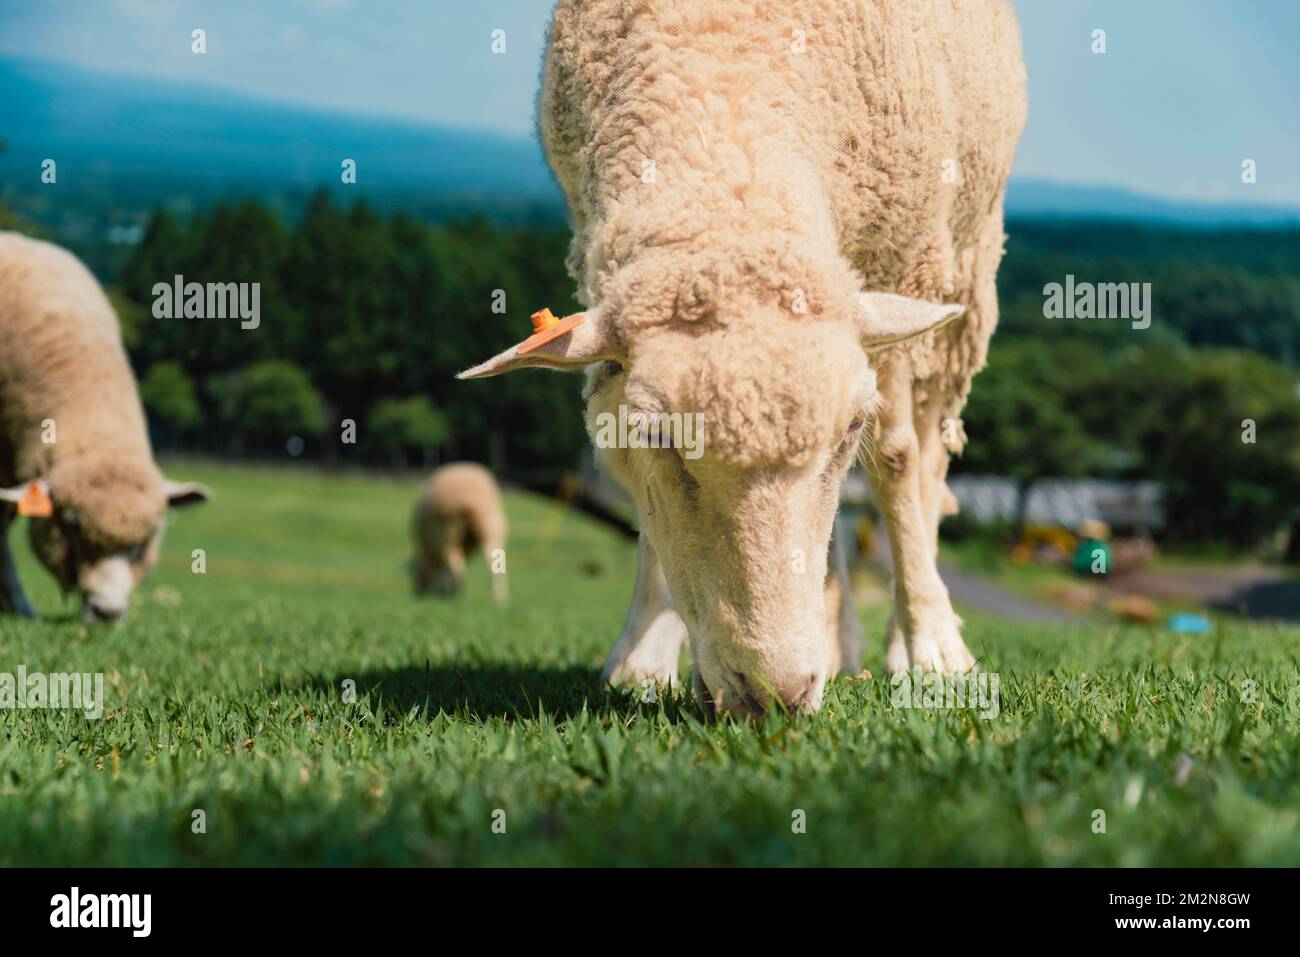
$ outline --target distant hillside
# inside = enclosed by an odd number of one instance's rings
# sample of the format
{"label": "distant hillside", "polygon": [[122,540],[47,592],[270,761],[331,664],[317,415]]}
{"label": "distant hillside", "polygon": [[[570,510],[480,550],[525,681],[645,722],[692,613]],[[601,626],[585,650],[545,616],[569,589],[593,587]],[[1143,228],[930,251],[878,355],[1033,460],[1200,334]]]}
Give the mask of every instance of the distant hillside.
{"label": "distant hillside", "polygon": [[1042,219],[1053,218],[1122,220],[1165,223],[1196,227],[1245,226],[1272,226],[1300,224],[1300,209],[1266,205],[1206,203],[1164,199],[1113,187],[1079,185],[1029,179],[1013,179],[1008,186],[1006,209],[1008,217]]}
{"label": "distant hillside", "polygon": [[[267,101],[205,86],[169,83],[95,72],[47,62],[0,58],[0,137],[9,144],[0,160],[0,182],[7,184],[4,196],[21,209],[23,194],[39,189],[40,160],[52,156],[58,163],[59,183],[84,201],[99,199],[129,208],[179,201],[181,205],[203,205],[222,196],[306,193],[319,184],[340,185],[340,163],[345,157],[357,161],[359,179],[353,192],[368,195],[399,192],[482,206],[531,204],[558,205],[559,195],[536,142],[526,139],[326,111]],[[38,206],[28,211],[45,220],[51,219]]]}
{"label": "distant hillside", "polygon": [[[501,221],[557,221],[563,217],[562,200],[535,140],[343,113],[259,99],[213,87],[104,73],[39,60],[0,57],[0,136],[9,146],[0,159],[0,199],[68,241],[128,243],[137,237],[148,211],[163,204],[183,214],[231,197],[256,196],[292,217],[314,189],[321,184],[367,199],[380,208],[400,208],[431,221],[479,213]],[[1300,223],[1300,210],[1258,206],[1201,204],[1166,200],[1113,188],[1013,179],[1006,205],[1010,218],[1134,220],[1190,226],[1260,226]],[[59,164],[59,191],[53,194],[39,183],[40,160],[53,156]],[[358,162],[358,184],[343,188],[338,177],[344,157]]]}

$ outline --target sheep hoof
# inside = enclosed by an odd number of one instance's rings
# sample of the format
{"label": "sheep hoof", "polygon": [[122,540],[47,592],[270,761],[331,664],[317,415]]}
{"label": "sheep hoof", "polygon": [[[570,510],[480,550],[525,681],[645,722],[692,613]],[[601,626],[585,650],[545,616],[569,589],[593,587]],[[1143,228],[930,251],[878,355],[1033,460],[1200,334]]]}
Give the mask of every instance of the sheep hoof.
{"label": "sheep hoof", "polygon": [[[975,660],[961,637],[958,618],[954,614],[945,622],[920,627],[910,638],[908,648],[911,667],[920,666],[923,670],[945,673],[965,673],[975,671],[977,667]],[[891,669],[894,663],[892,654],[889,660]],[[891,653],[895,649],[891,643]]]}
{"label": "sheep hoof", "polygon": [[891,621],[887,642],[886,663],[886,673],[890,676],[905,673],[910,667],[911,663],[906,638],[901,629]]}
{"label": "sheep hoof", "polygon": [[687,632],[681,620],[671,608],[662,608],[651,616],[639,616],[637,622],[627,627],[608,657],[602,675],[604,681],[616,685],[643,687],[651,681],[661,685],[673,685],[678,683],[678,667],[681,649],[687,638]]}
{"label": "sheep hoof", "polygon": [[944,673],[964,673],[973,671],[976,667],[975,660],[963,643],[942,649],[931,641],[922,640],[913,642],[912,661],[913,666],[920,666],[923,670]]}
{"label": "sheep hoof", "polygon": [[672,685],[677,683],[678,650],[672,647],[671,661],[666,648],[656,646],[654,642],[643,642],[629,650],[616,647],[607,660],[602,675],[603,681],[616,686],[645,687],[649,681],[659,685]]}
{"label": "sheep hoof", "polygon": [[607,662],[601,678],[610,685],[630,687],[644,687],[649,681],[659,685],[671,685],[677,683],[676,663],[669,667],[661,663],[646,662],[640,663],[632,660],[619,663]]}

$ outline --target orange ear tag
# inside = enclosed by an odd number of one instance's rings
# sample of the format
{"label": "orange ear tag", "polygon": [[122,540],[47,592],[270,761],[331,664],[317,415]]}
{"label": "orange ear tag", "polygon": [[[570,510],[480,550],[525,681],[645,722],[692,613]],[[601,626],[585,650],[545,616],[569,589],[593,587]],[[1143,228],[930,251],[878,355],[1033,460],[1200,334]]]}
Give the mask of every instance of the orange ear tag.
{"label": "orange ear tag", "polygon": [[39,518],[49,518],[53,513],[53,505],[44,482],[39,480],[34,480],[28,484],[17,504],[17,513],[21,516]]}
{"label": "orange ear tag", "polygon": [[585,314],[579,313],[560,319],[554,316],[548,308],[544,308],[531,315],[534,331],[532,335],[522,342],[517,349],[517,354],[526,354],[550,342],[573,329],[585,319]]}

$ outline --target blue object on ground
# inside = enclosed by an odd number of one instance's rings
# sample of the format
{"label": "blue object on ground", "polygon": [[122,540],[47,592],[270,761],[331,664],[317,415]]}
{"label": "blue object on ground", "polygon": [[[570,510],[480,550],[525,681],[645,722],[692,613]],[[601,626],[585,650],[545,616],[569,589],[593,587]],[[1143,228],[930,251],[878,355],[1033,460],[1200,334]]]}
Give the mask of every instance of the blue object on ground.
{"label": "blue object on ground", "polygon": [[1210,621],[1205,616],[1191,613],[1179,613],[1170,617],[1168,624],[1171,630],[1178,633],[1197,634],[1207,634],[1210,630]]}

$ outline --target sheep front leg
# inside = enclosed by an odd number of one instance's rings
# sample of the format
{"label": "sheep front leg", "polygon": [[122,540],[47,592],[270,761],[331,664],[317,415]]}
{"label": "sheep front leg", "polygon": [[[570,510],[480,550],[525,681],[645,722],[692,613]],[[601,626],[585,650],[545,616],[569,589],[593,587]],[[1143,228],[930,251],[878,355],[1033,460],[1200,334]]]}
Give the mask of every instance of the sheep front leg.
{"label": "sheep front leg", "polygon": [[976,664],[960,635],[959,622],[938,572],[934,538],[935,530],[928,520],[923,502],[921,450],[914,421],[910,373],[903,361],[903,370],[893,365],[879,379],[885,404],[881,414],[875,467],[870,476],[887,526],[895,574],[895,597],[886,662],[888,672],[897,673],[911,666],[942,672],[966,672]]}
{"label": "sheep front leg", "polygon": [[16,513],[15,506],[9,503],[0,503],[0,613],[11,613],[21,617],[33,618],[37,617],[22,588],[8,540],[9,527]]}
{"label": "sheep front leg", "polygon": [[679,657],[687,636],[685,624],[675,610],[662,568],[653,547],[642,532],[639,542],[636,587],[622,634],[607,660],[602,677],[612,684],[638,685],[648,680],[670,685],[676,682]]}
{"label": "sheep front leg", "polygon": [[825,589],[828,623],[838,658],[832,664],[832,670],[842,674],[854,675],[860,672],[862,654],[865,643],[865,637],[853,603],[850,577],[842,537],[843,532],[837,519],[832,533]]}

